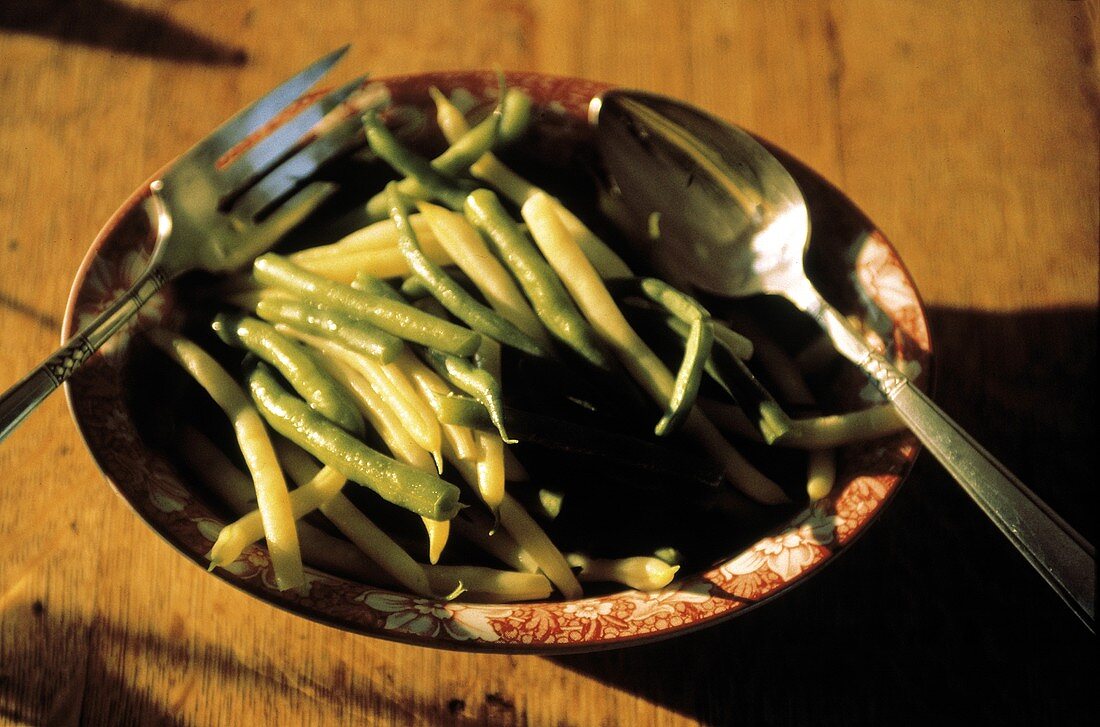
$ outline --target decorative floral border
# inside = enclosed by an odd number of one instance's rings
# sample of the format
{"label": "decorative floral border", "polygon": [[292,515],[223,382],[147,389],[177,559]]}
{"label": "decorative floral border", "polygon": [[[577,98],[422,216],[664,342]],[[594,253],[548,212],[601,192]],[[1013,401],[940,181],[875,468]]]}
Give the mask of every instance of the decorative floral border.
{"label": "decorative floral border", "polygon": [[[226,581],[280,607],[351,631],[425,645],[492,651],[552,651],[614,647],[711,624],[775,596],[822,566],[863,530],[895,490],[918,453],[914,438],[901,434],[886,441],[846,448],[840,457],[837,488],[828,498],[805,509],[779,530],[706,573],[685,578],[656,593],[630,591],[569,602],[481,605],[441,602],[370,587],[309,569],[307,588],[300,592],[278,592],[266,548],[251,545],[230,568],[216,572]],[[94,356],[67,386],[70,408],[89,448],[108,480],[144,520],[185,555],[200,564],[223,522],[189,491],[178,471],[143,443],[125,401],[127,330],[107,352]],[[868,231],[861,239],[846,241],[856,256],[838,255],[837,260],[855,260],[851,274],[871,306],[893,323],[886,336],[868,331],[868,337],[919,379],[927,367],[930,347],[925,319],[916,290],[893,249],[877,231]],[[110,220],[88,254],[74,282],[65,321],[65,333],[107,304],[138,272],[152,236],[141,206],[146,193],[139,189]],[[536,101],[538,131],[551,144],[584,131],[589,100],[607,87],[594,82],[529,74],[510,74],[508,84],[526,89]],[[498,90],[495,73],[457,72],[388,79],[395,102],[406,107],[413,133],[430,128],[430,115],[423,112],[430,86],[449,92],[460,90],[488,104]],[[157,320],[175,310],[169,290],[144,317]],[[850,392],[853,402],[866,392],[857,381]]]}

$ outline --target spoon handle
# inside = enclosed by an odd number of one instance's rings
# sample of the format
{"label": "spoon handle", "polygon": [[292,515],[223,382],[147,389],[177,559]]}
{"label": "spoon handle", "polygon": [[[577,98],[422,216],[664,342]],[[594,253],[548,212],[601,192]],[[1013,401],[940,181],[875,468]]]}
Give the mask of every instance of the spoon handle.
{"label": "spoon handle", "polygon": [[1094,617],[1096,567],[1093,547],[914,385],[889,361],[869,348],[862,338],[836,310],[819,298],[816,305],[799,305],[818,320],[832,339],[838,351],[865,371],[893,404],[912,431],[1010,541],[1091,631],[1095,632]]}

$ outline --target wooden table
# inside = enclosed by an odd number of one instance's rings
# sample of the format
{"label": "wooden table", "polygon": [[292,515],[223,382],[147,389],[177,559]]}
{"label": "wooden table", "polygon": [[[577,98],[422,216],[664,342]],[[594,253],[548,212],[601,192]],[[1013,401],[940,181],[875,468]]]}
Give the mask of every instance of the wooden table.
{"label": "wooden table", "polygon": [[[938,401],[1090,539],[1095,537],[1098,185],[1097,3],[1051,0],[723,2],[329,2],[54,0],[0,4],[0,386],[8,386],[56,345],[69,280],[97,229],[136,185],[234,111],[316,56],[348,40],[355,44],[338,77],[492,65],[590,77],[681,96],[758,132],[800,157],[848,192],[894,241],[927,302],[938,361]],[[696,635],[626,651],[557,658],[470,655],[414,648],[353,636],[273,610],[189,565],[142,523],[102,480],[57,395],[0,446],[0,723],[176,724],[627,724],[892,723],[958,717],[984,722],[1082,724],[1095,711],[1095,642],[927,455],[882,519],[835,565],[767,608]]]}

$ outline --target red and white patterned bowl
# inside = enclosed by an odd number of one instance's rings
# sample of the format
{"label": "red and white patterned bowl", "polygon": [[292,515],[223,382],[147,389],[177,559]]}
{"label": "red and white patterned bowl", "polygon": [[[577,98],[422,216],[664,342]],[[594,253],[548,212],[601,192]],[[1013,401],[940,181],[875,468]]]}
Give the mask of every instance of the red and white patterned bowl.
{"label": "red and white patterned bowl", "polygon": [[[679,634],[730,618],[776,597],[821,568],[870,524],[908,472],[919,448],[911,435],[845,448],[839,456],[837,486],[829,497],[804,509],[784,525],[706,572],[690,574],[658,592],[627,591],[569,602],[480,605],[441,602],[374,587],[310,569],[306,593],[281,592],[275,588],[270,559],[263,545],[250,546],[235,564],[214,573],[235,586],[278,607],[353,632],[427,646],[488,651],[545,653],[619,647]],[[205,567],[205,556],[223,521],[193,492],[192,485],[164,456],[144,443],[125,395],[133,383],[126,332],[90,360],[66,388],[70,408],[89,449],[109,482],[148,524],[188,558]],[[931,351],[925,317],[915,288],[892,247],[848,199],[822,179],[777,149],[801,183],[811,208],[815,233],[807,266],[824,281],[833,281],[848,299],[834,301],[920,384],[926,384]],[[147,194],[144,187],[135,192],[110,219],[86,255],[73,284],[63,326],[67,336],[119,294],[141,270],[152,238],[142,204]],[[535,101],[535,151],[552,163],[561,162],[563,149],[588,132],[585,122],[588,101],[607,86],[589,81],[531,74],[510,74],[508,83],[526,90]],[[497,76],[484,72],[454,72],[408,76],[386,80],[410,128],[432,126],[428,90],[433,86],[487,103],[497,92]],[[865,379],[850,370],[832,382],[834,399],[857,404],[872,392]],[[143,319],[162,320],[176,311],[170,288],[142,312]]]}

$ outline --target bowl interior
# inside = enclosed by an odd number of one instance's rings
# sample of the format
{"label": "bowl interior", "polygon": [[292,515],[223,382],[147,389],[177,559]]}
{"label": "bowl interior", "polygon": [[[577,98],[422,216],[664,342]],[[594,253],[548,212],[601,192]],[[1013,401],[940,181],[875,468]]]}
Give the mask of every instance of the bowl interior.
{"label": "bowl interior", "polygon": [[[489,605],[433,602],[310,568],[307,592],[278,592],[264,544],[251,545],[231,568],[214,571],[220,578],[272,604],[351,631],[431,646],[508,651],[554,651],[610,647],[670,636],[741,613],[776,596],[829,561],[862,531],[894,492],[918,453],[913,437],[900,435],[868,444],[847,446],[838,453],[837,487],[821,502],[744,516],[740,527],[716,528],[694,571],[655,593],[607,590],[579,601]],[[69,382],[67,392],[74,419],[105,477],[147,523],[187,557],[205,567],[205,554],[229,515],[173,455],[165,437],[176,406],[188,397],[184,376],[152,361],[134,330],[154,322],[186,326],[191,282],[170,287]],[[827,297],[921,385],[926,385],[930,348],[925,319],[916,290],[892,247],[847,198],[801,163],[773,147],[797,178],[810,204],[813,233],[806,266]],[[590,171],[594,163],[585,118],[589,99],[606,87],[594,82],[529,74],[509,74],[508,84],[525,89],[535,101],[535,122],[525,144],[509,153],[508,160],[570,203],[597,231],[615,235],[596,215]],[[142,203],[146,195],[143,186],[117,211],[94,243],[75,279],[65,322],[66,332],[75,330],[122,291],[141,271],[153,237]],[[497,91],[496,75],[484,71],[416,75],[385,80],[394,98],[393,120],[409,143],[427,152],[441,147],[427,90],[434,86],[476,108],[489,108]],[[861,407],[875,398],[864,377],[850,367],[833,362],[811,379],[823,407],[838,411]],[[779,301],[762,298],[735,304],[750,315],[783,322],[772,329],[779,345],[796,352],[817,336],[816,329]],[[342,194],[316,216],[322,218],[362,195],[372,182],[369,167],[335,165],[329,173],[342,183]],[[305,227],[285,244],[300,246],[320,242]]]}

